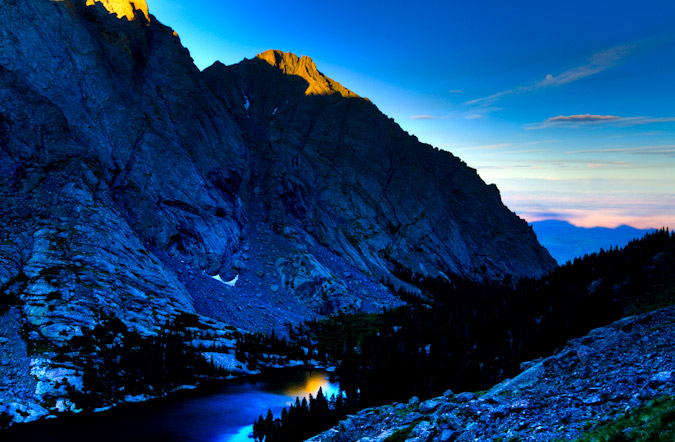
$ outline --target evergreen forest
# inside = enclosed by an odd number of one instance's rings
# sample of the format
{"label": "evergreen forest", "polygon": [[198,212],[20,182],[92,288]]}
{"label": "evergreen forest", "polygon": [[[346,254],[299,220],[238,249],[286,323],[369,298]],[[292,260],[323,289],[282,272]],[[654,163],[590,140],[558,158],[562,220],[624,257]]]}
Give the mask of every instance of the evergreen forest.
{"label": "evergreen forest", "polygon": [[338,398],[313,398],[308,402],[299,400],[277,419],[271,413],[256,420],[254,437],[270,442],[303,440],[334,425],[338,420],[359,409],[408,399],[415,395],[423,399],[438,396],[448,389],[455,391],[479,391],[519,374],[521,363],[551,354],[571,339],[626,316],[673,304],[675,300],[675,236],[667,230],[660,230],[633,241],[622,249],[602,250],[567,263],[541,279],[508,280],[498,284],[469,281],[453,275],[448,278],[431,278],[397,269],[396,276],[422,289],[420,294],[400,292],[407,305],[376,315],[340,316],[321,321],[311,321],[297,327],[289,327],[290,341],[279,337],[267,338],[264,352],[271,353],[289,348],[306,347],[314,360],[337,364],[336,374],[344,393]]}

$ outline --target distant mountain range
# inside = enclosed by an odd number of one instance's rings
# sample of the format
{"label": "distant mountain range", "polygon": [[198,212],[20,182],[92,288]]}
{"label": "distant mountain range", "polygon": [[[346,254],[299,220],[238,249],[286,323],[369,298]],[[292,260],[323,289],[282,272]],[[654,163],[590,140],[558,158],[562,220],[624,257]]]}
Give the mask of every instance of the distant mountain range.
{"label": "distant mountain range", "polygon": [[655,229],[639,229],[625,225],[614,228],[595,227],[591,228],[578,227],[565,221],[553,220],[545,220],[531,223],[534,230],[540,242],[561,265],[578,257],[615,246],[622,247],[632,240],[643,236]]}

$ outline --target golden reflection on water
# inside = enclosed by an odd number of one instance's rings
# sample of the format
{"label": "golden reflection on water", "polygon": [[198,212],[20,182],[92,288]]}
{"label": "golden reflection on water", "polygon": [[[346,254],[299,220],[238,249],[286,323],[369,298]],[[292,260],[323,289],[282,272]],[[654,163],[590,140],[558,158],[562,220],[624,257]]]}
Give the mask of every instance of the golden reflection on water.
{"label": "golden reflection on water", "polygon": [[298,379],[298,382],[289,383],[284,390],[284,394],[294,398],[297,397],[308,397],[311,393],[315,398],[320,387],[323,391],[325,397],[329,399],[332,394],[337,394],[339,390],[338,385],[330,382],[327,377],[327,373],[320,371],[304,372],[304,378]]}

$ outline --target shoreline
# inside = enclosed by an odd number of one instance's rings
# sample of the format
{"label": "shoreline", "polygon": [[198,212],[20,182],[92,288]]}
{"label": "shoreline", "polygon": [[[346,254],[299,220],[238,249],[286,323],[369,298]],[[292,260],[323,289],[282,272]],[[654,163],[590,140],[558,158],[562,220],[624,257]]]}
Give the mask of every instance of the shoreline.
{"label": "shoreline", "polygon": [[[144,407],[164,401],[168,401],[195,396],[209,394],[209,389],[223,387],[229,383],[233,385],[237,383],[253,383],[264,380],[276,380],[281,373],[295,370],[312,372],[317,371],[323,371],[334,377],[335,367],[325,367],[320,364],[292,364],[299,361],[292,361],[286,366],[263,367],[260,369],[239,375],[230,374],[226,377],[204,379],[195,384],[185,384],[174,388],[160,395],[151,395],[147,394],[127,396],[120,401],[110,405],[87,411],[80,409],[53,412],[40,405],[29,402],[25,404],[30,408],[39,407],[48,412],[33,419],[17,422],[10,417],[9,427],[0,428],[0,434],[17,431],[26,426],[38,426],[46,423],[58,421],[62,423],[66,421],[84,419],[99,416],[106,413],[128,407]],[[14,412],[21,414],[18,408]]]}

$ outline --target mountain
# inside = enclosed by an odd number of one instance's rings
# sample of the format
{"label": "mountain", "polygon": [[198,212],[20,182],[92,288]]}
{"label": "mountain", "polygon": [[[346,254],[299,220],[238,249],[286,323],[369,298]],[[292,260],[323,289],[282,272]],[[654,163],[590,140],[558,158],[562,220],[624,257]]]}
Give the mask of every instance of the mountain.
{"label": "mountain", "polygon": [[[96,339],[141,340],[151,347],[162,339],[184,336],[184,352],[210,347],[209,360],[234,372],[251,372],[234,358],[234,344],[241,331],[283,331],[284,324],[339,312],[376,311],[402,303],[390,287],[416,289],[396,277],[397,269],[424,275],[483,280],[544,275],[556,265],[527,224],[503,206],[496,186],[487,186],[474,171],[453,155],[417,141],[368,101],[321,74],[309,58],[272,50],[230,67],[218,63],[200,73],[174,31],[158,22],[142,0],[0,0],[0,233],[0,304],[3,353],[10,355],[0,363],[0,397],[14,419],[23,420],[77,408],[72,399],[89,375],[83,367],[100,367],[105,355],[96,353]],[[74,350],[74,338],[92,353]]]}
{"label": "mountain", "polygon": [[595,227],[591,228],[578,227],[565,221],[553,220],[544,220],[530,223],[539,241],[547,249],[560,265],[584,255],[599,252],[601,248],[606,250],[613,247],[622,247],[632,240],[640,238],[654,229],[638,229],[625,225],[614,228]]}
{"label": "mountain", "polygon": [[253,185],[261,189],[261,200],[267,219],[277,231],[287,227],[302,232],[295,235],[310,236],[363,271],[381,277],[392,278],[391,263],[399,263],[413,271],[437,276],[441,271],[471,278],[501,279],[504,275],[541,275],[551,266],[547,254],[532,243],[537,240],[529,229],[502,204],[496,187],[485,185],[476,172],[451,154],[420,143],[383,114],[371,103],[319,73],[311,59],[277,51],[269,51],[230,67],[217,63],[204,71],[204,79],[214,94],[239,123],[251,152],[252,169],[258,172]]}

